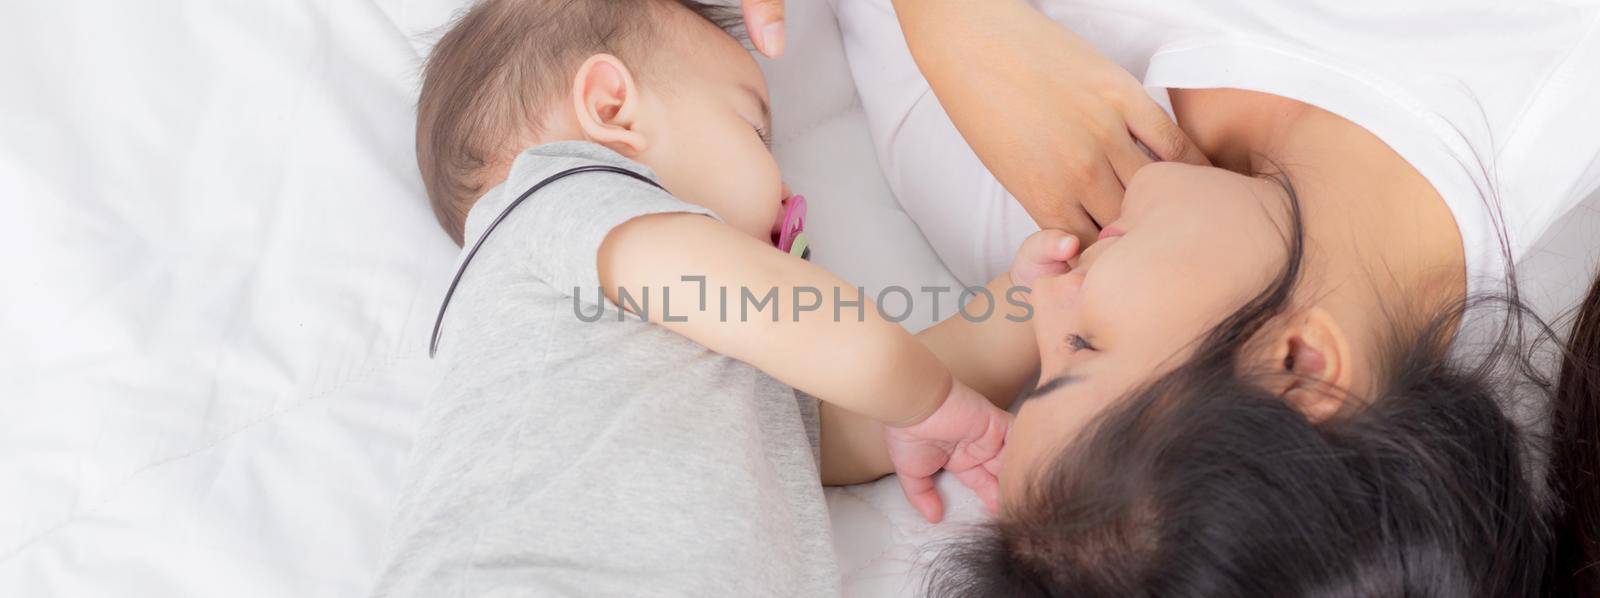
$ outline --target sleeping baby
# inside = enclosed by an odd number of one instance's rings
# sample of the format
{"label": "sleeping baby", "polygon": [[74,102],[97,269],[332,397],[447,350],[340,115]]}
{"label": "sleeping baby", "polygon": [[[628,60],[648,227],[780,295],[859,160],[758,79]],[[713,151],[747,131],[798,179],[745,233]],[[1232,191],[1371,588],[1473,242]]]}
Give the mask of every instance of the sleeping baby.
{"label": "sleeping baby", "polygon": [[998,302],[1033,277],[1062,264],[1077,246],[1065,233],[1043,233],[1026,243],[1014,269],[972,300],[994,317],[949,319],[915,338],[884,316],[863,292],[799,257],[797,199],[788,199],[768,143],[769,99],[760,69],[713,8],[679,0],[487,0],[474,5],[439,42],[428,59],[418,106],[417,156],[429,199],[444,230],[467,248],[436,339],[444,377],[426,405],[375,591],[377,595],[833,595],[839,591],[826,508],[819,481],[849,484],[896,472],[911,503],[931,521],[942,517],[932,474],[948,469],[992,507],[997,502],[996,471],[1010,416],[983,397],[1009,400],[1038,367],[1032,332],[1024,317],[1001,317]]}

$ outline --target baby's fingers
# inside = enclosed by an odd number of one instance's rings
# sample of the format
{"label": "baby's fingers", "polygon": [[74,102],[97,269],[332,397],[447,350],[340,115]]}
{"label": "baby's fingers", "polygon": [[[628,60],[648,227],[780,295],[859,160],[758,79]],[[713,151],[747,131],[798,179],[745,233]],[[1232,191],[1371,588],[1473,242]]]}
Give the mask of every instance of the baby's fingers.
{"label": "baby's fingers", "polygon": [[992,514],[998,512],[999,504],[999,485],[996,475],[984,467],[980,466],[954,473],[958,480],[975,492]]}
{"label": "baby's fingers", "polygon": [[1018,254],[1025,257],[1028,261],[1042,264],[1047,263],[1064,262],[1077,253],[1077,237],[1065,231],[1057,229],[1042,229],[1026,238]]}
{"label": "baby's fingers", "polygon": [[1054,229],[1044,229],[1026,238],[1019,250],[1012,269],[1013,283],[1021,285],[1029,285],[1039,277],[1062,274],[1070,269],[1068,261],[1078,253],[1081,242],[1073,235],[1065,231]]}
{"label": "baby's fingers", "polygon": [[983,468],[985,469],[997,477],[1000,473],[1002,468],[1004,449],[992,459],[983,464]]}
{"label": "baby's fingers", "polygon": [[931,476],[914,476],[899,474],[898,478],[903,491],[913,507],[931,523],[938,523],[942,518],[942,502],[935,487]]}

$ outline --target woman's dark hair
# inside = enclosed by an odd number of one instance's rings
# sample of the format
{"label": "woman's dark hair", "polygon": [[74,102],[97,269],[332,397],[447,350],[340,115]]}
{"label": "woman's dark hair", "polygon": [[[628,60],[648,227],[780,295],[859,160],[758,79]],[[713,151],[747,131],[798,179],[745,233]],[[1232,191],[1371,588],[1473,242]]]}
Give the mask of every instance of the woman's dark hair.
{"label": "woman's dark hair", "polygon": [[1554,533],[1546,592],[1554,596],[1600,596],[1600,279],[1596,279],[1579,309],[1563,353],[1561,370],[1551,406],[1551,457],[1548,475],[1551,498],[1551,522]]}
{"label": "woman's dark hair", "polygon": [[[1596,390],[1600,376],[1600,284],[1590,293],[1571,337],[1559,386],[1551,481],[1555,491],[1557,532],[1552,535],[1528,474],[1524,435],[1502,410],[1503,381],[1495,373],[1517,347],[1509,324],[1488,357],[1472,368],[1457,364],[1449,355],[1450,338],[1469,304],[1441,310],[1430,326],[1397,332],[1378,370],[1382,383],[1369,401],[1345,396],[1339,413],[1315,422],[1268,389],[1288,373],[1258,371],[1241,359],[1253,338],[1291,305],[1305,251],[1298,199],[1282,179],[1288,195],[1288,258],[1273,283],[1202,337],[1190,358],[1106,410],[1029,484],[1029,493],[975,533],[944,547],[929,569],[927,593],[942,596],[1525,596],[1553,590],[1595,587],[1600,500]],[[1509,312],[1524,313],[1512,295]]]}

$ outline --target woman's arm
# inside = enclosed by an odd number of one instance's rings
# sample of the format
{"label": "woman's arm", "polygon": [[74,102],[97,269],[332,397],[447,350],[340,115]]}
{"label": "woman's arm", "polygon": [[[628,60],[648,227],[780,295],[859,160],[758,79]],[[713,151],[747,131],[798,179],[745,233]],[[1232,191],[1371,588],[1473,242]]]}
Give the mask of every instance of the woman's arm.
{"label": "woman's arm", "polygon": [[947,269],[965,285],[981,285],[1008,270],[1021,240],[1040,229],[1032,218],[977,157],[950,120],[909,52],[889,0],[838,0],[833,3],[845,52],[882,172],[899,205],[916,224]]}
{"label": "woman's arm", "polygon": [[1124,184],[1150,159],[1135,142],[1135,138],[1163,159],[1206,164],[1205,158],[1130,74],[1098,53],[1088,43],[1020,0],[987,0],[978,6],[966,0],[894,0],[893,4],[912,56],[956,127],[985,165],[1043,228],[1063,228],[1091,243],[1099,226],[1117,219]]}

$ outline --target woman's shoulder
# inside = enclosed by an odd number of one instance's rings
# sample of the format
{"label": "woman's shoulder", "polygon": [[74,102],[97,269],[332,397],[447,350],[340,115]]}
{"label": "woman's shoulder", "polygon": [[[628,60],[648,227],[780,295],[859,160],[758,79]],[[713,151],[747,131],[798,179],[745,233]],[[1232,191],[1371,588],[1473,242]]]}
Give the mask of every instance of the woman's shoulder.
{"label": "woman's shoulder", "polygon": [[[1504,261],[1502,241],[1516,259],[1564,214],[1600,185],[1600,114],[1588,109],[1600,91],[1600,6],[1554,2],[1385,2],[1207,3],[1204,11],[1171,3],[1135,0],[1132,6],[1172,23],[1159,42],[1146,48],[1145,82],[1157,95],[1170,88],[1235,88],[1270,93],[1314,105],[1358,124],[1385,142],[1427,178],[1455,212],[1476,277],[1494,277],[1492,264]],[[1096,2],[1069,2],[1088,19],[1109,23]]]}

